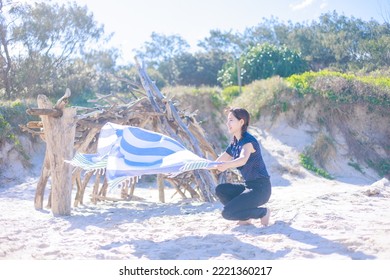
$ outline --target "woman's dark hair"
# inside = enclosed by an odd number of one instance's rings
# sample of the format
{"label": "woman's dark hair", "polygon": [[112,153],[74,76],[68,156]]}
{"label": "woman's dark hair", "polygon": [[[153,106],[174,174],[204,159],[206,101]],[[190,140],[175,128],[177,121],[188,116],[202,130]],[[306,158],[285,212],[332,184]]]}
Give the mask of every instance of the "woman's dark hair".
{"label": "woman's dark hair", "polygon": [[241,132],[242,134],[246,132],[248,128],[250,120],[250,116],[247,110],[246,110],[242,108],[233,108],[228,111],[235,115],[233,116],[239,120],[243,119],[244,120],[244,124],[243,124]]}

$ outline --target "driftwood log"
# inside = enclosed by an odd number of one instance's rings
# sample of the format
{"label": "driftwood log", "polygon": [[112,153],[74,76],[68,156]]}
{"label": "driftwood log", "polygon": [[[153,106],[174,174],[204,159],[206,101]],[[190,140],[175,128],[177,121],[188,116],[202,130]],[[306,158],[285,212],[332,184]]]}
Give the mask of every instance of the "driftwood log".
{"label": "driftwood log", "polygon": [[[20,125],[23,130],[35,135],[39,135],[47,144],[46,153],[40,179],[37,186],[35,201],[35,208],[42,209],[43,193],[49,177],[57,183],[66,184],[61,193],[52,186],[52,193],[49,198],[48,207],[55,207],[57,212],[68,214],[70,208],[69,200],[71,186],[76,186],[76,195],[73,205],[76,207],[83,203],[85,190],[92,179],[94,180],[92,190],[91,199],[93,203],[104,200],[128,200],[135,199],[134,192],[137,182],[132,182],[122,188],[120,197],[108,197],[105,177],[78,169],[74,169],[71,176],[70,166],[62,161],[71,159],[75,151],[83,153],[95,153],[100,130],[107,122],[141,127],[165,134],[177,140],[190,150],[201,157],[215,160],[217,156],[212,147],[206,139],[204,131],[196,120],[193,114],[188,116],[178,110],[171,100],[166,99],[147,74],[143,67],[135,60],[141,83],[128,97],[120,97],[113,94],[104,96],[98,94],[93,107],[83,108],[79,107],[67,108],[65,106],[70,95],[70,90],[53,106],[42,101],[44,96],[38,97],[38,109],[28,109],[27,113],[41,116],[42,122],[30,122],[25,126]],[[217,183],[225,180],[224,173],[218,174],[214,171],[204,170],[197,170],[184,173],[172,178],[158,174],[156,182],[158,188],[160,201],[165,202],[164,188],[166,182],[175,188],[178,194],[187,199],[188,194],[192,198],[210,202],[215,200],[214,189]],[[69,205],[66,209],[58,210],[58,195],[64,196],[64,204]]]}
{"label": "driftwood log", "polygon": [[51,177],[52,185],[51,192],[48,205],[49,204],[54,215],[70,215],[71,211],[71,201],[72,185],[71,176],[72,168],[64,161],[72,159],[74,152],[74,141],[76,125],[76,110],[73,108],[64,108],[70,95],[70,90],[67,90],[64,96],[54,106],[45,95],[39,95],[37,99],[38,109],[30,110],[27,113],[40,116],[45,133],[44,139],[46,143],[46,149],[45,156],[40,178],[37,187],[34,204],[36,209],[42,209],[44,192],[49,176]]}

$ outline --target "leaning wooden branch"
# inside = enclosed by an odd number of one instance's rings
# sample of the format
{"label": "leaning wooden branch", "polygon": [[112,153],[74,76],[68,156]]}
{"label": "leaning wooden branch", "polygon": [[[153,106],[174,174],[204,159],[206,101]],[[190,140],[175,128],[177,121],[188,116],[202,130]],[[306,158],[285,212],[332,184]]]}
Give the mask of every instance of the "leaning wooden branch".
{"label": "leaning wooden branch", "polygon": [[[177,130],[181,130],[187,139],[192,150],[199,156],[205,158],[206,156],[200,147],[198,140],[190,130],[183,122],[178,113],[177,110],[170,100],[167,100],[162,94],[143,69],[135,58],[137,69],[141,80],[151,102],[156,111],[166,113],[166,118],[161,118],[161,123],[166,132],[171,132],[172,128],[170,124],[174,123],[177,127]],[[208,201],[215,201],[214,190],[216,183],[216,178],[211,175],[210,171],[198,170],[193,172],[203,200]],[[173,138],[177,138],[177,132]]]}

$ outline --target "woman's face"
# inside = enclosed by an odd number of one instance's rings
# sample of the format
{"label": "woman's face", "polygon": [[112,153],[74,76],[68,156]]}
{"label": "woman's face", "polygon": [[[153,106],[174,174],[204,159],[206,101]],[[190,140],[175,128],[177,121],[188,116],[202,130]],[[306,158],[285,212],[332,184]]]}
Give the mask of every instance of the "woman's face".
{"label": "woman's face", "polygon": [[244,121],[243,120],[239,120],[234,116],[232,112],[231,111],[228,115],[227,119],[227,123],[226,124],[228,128],[229,133],[234,135],[241,134],[241,129]]}

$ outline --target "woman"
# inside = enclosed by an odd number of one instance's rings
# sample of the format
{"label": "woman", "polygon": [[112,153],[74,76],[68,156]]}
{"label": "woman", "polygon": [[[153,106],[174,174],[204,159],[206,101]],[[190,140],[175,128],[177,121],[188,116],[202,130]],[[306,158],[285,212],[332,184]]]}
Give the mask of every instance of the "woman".
{"label": "woman", "polygon": [[245,109],[239,108],[230,109],[227,119],[227,125],[229,133],[233,136],[233,140],[222,155],[215,161],[222,162],[215,167],[222,172],[231,168],[237,168],[241,173],[245,182],[242,184],[222,183],[216,187],[216,195],[224,206],[222,213],[223,217],[228,220],[238,220],[240,225],[251,223],[251,219],[260,219],[262,225],[267,226],[269,222],[270,213],[269,209],[260,206],[268,202],[271,195],[271,188],[270,177],[265,166],[258,141],[247,131],[250,119],[249,113]]}

